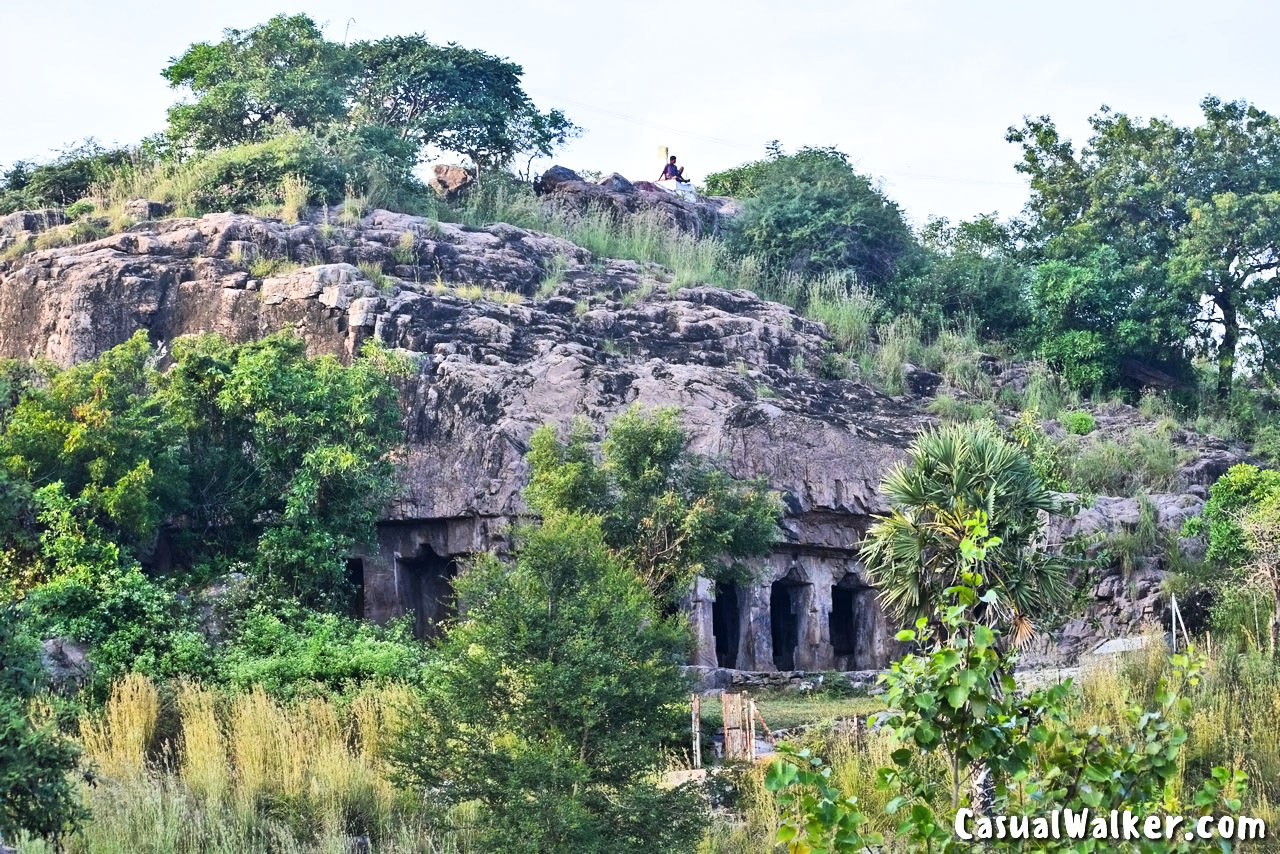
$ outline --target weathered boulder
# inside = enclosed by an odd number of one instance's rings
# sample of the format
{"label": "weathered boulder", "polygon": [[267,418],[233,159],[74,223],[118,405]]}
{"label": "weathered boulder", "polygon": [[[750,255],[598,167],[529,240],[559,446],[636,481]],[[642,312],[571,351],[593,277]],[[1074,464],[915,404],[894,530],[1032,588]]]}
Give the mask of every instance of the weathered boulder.
{"label": "weathered boulder", "polygon": [[564,166],[554,165],[541,174],[543,189],[549,192],[566,183],[577,182],[583,182],[582,176]]}
{"label": "weathered boulder", "polygon": [[131,218],[144,221],[156,219],[172,214],[173,210],[172,204],[139,198],[127,202],[124,207],[124,213]]}
{"label": "weathered boulder", "polygon": [[600,209],[616,216],[644,215],[656,218],[662,224],[701,236],[719,233],[727,219],[738,211],[737,203],[730,199],[719,197],[701,197],[696,201],[685,200],[650,182],[631,182],[618,173],[613,173],[597,183],[587,182],[571,170],[555,165],[542,175],[544,209],[563,215],[573,215]]}
{"label": "weathered boulder", "polygon": [[472,172],[464,167],[455,165],[438,164],[433,166],[432,174],[427,183],[432,189],[447,200],[453,201],[460,197],[464,192],[474,184],[475,178]]}
{"label": "weathered boulder", "polygon": [[630,193],[636,191],[632,183],[619,173],[614,172],[600,180],[598,184],[611,192],[622,193]]}
{"label": "weathered boulder", "polygon": [[88,657],[86,647],[65,638],[53,638],[42,641],[41,662],[49,687],[56,693],[66,696],[73,695],[86,685],[92,673],[92,665]]}
{"label": "weathered boulder", "polygon": [[18,236],[24,233],[37,233],[59,225],[65,224],[68,220],[64,212],[60,209],[44,209],[29,211],[20,211],[0,217],[0,235]]}

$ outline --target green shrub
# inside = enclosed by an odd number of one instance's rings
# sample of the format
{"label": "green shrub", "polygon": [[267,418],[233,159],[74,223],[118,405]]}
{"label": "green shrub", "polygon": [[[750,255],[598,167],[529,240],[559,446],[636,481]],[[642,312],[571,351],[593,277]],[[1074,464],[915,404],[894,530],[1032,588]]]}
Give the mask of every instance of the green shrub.
{"label": "green shrub", "polygon": [[70,773],[76,767],[79,749],[60,733],[54,721],[33,719],[31,700],[42,684],[39,645],[21,633],[24,616],[14,604],[0,603],[0,846],[5,839],[15,841],[20,831],[55,840],[74,830],[87,816],[78,799]]}
{"label": "green shrub", "polygon": [[1238,567],[1250,558],[1250,554],[1240,522],[1246,513],[1280,492],[1280,471],[1263,470],[1251,465],[1240,464],[1232,467],[1210,487],[1210,496],[1200,517],[1190,521],[1186,527],[1186,534],[1196,534],[1207,529],[1208,541],[1206,559],[1222,567]]}
{"label": "green shrub", "polygon": [[411,623],[402,620],[387,629],[336,614],[320,614],[297,606],[273,607],[257,603],[237,619],[236,634],[220,651],[217,667],[220,679],[242,690],[258,686],[275,696],[290,697],[322,690],[335,691],[365,683],[398,680],[412,681],[423,659],[423,645],[412,638]]}
{"label": "green shrub", "polygon": [[1254,454],[1260,457],[1272,466],[1280,466],[1280,423],[1274,421],[1260,427],[1256,432],[1252,449]]}
{"label": "green shrub", "polygon": [[283,204],[286,197],[286,180],[295,206],[336,201],[342,194],[346,179],[342,164],[324,152],[314,137],[301,133],[290,133],[259,142],[239,145],[210,152],[179,168],[166,189],[165,199],[189,206],[195,214],[216,211],[246,211],[258,204]]}
{"label": "green shrub", "polygon": [[86,199],[82,199],[67,207],[66,212],[67,216],[74,220],[83,218],[93,213],[96,207],[93,201]]}
{"label": "green shrub", "polygon": [[1086,410],[1071,410],[1060,414],[1058,419],[1069,433],[1082,436],[1090,433],[1097,427],[1093,414]]}

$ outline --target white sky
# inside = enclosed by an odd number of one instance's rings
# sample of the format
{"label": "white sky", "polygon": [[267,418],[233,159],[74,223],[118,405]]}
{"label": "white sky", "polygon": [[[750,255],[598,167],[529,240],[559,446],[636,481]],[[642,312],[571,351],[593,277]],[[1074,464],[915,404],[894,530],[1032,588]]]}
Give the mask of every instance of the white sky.
{"label": "white sky", "polygon": [[656,149],[667,144],[693,178],[762,156],[764,143],[777,137],[787,147],[836,144],[920,223],[931,213],[961,219],[985,212],[1018,213],[1026,198],[1025,184],[1013,168],[1019,152],[1002,137],[1024,115],[1049,114],[1077,142],[1085,139],[1087,117],[1103,103],[1133,114],[1195,123],[1203,95],[1248,99],[1266,110],[1280,111],[1280,66],[1270,39],[1280,24],[1280,4],[1239,0],[1143,2],[1084,0],[1073,2],[875,2],[655,0],[644,4],[579,0],[354,3],[229,0],[213,3],[0,0],[0,80],[5,80],[0,128],[0,168],[17,159],[40,158],[91,135],[104,143],[130,143],[164,127],[164,109],[176,99],[158,72],[193,41],[216,41],[225,27],[247,28],[279,12],[311,14],[334,40],[342,40],[350,18],[351,40],[417,32],[511,58],[524,66],[526,89],[542,107],[560,106],[587,132],[554,159],[572,168],[621,172],[633,179],[653,179],[661,168]]}

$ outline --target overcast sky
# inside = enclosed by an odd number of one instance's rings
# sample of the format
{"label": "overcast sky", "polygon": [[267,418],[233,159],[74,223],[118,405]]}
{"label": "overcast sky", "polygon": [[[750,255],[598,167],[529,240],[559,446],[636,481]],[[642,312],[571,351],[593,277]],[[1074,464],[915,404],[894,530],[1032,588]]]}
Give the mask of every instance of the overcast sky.
{"label": "overcast sky", "polygon": [[554,159],[572,168],[621,172],[633,179],[654,179],[661,168],[657,148],[666,144],[694,178],[761,156],[766,142],[777,137],[788,150],[804,145],[835,145],[846,152],[921,224],[930,214],[962,219],[986,212],[1017,214],[1026,199],[1025,183],[1012,167],[1019,154],[1003,133],[1025,115],[1049,114],[1079,143],[1087,132],[1086,118],[1104,103],[1128,113],[1193,123],[1204,94],[1247,99],[1267,110],[1280,111],[1280,63],[1269,40],[1280,24],[1280,4],[1257,2],[1027,2],[871,2],[659,0],[642,4],[580,0],[358,3],[232,0],[210,3],[0,0],[0,80],[5,81],[0,128],[0,168],[18,159],[42,158],[89,135],[105,143],[130,143],[163,128],[165,108],[176,99],[158,72],[193,41],[215,41],[226,27],[248,28],[279,12],[307,12],[338,42],[414,32],[509,57],[525,67],[525,88],[542,107],[562,107],[586,132]]}

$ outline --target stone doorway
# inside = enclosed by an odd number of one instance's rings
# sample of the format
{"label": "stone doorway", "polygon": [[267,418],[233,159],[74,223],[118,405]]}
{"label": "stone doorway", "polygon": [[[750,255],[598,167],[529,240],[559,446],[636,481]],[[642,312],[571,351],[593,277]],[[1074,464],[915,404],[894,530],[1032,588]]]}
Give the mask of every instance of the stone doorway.
{"label": "stone doorway", "polygon": [[365,576],[363,559],[357,558],[351,558],[346,561],[345,574],[345,579],[352,590],[350,609],[351,616],[363,619],[365,615]]}
{"label": "stone doorway", "polygon": [[809,586],[788,577],[772,583],[770,590],[770,624],[774,666],[781,671],[795,670],[796,653],[802,634],[802,616],[804,604],[804,588]]}
{"label": "stone doorway", "polygon": [[457,560],[438,555],[430,545],[423,544],[412,558],[397,558],[398,585],[401,610],[414,613],[414,633],[418,639],[430,639],[440,635],[442,623],[456,614],[456,604],[453,583],[458,571]]}
{"label": "stone doorway", "polygon": [[719,667],[728,668],[737,668],[741,628],[739,591],[737,585],[730,583],[717,582],[715,589],[715,597],[712,604],[712,622],[716,662]]}
{"label": "stone doorway", "polygon": [[861,670],[877,668],[876,640],[877,612],[874,589],[865,584],[856,574],[848,573],[831,589],[832,603],[829,615],[829,637],[838,666],[848,670]]}

